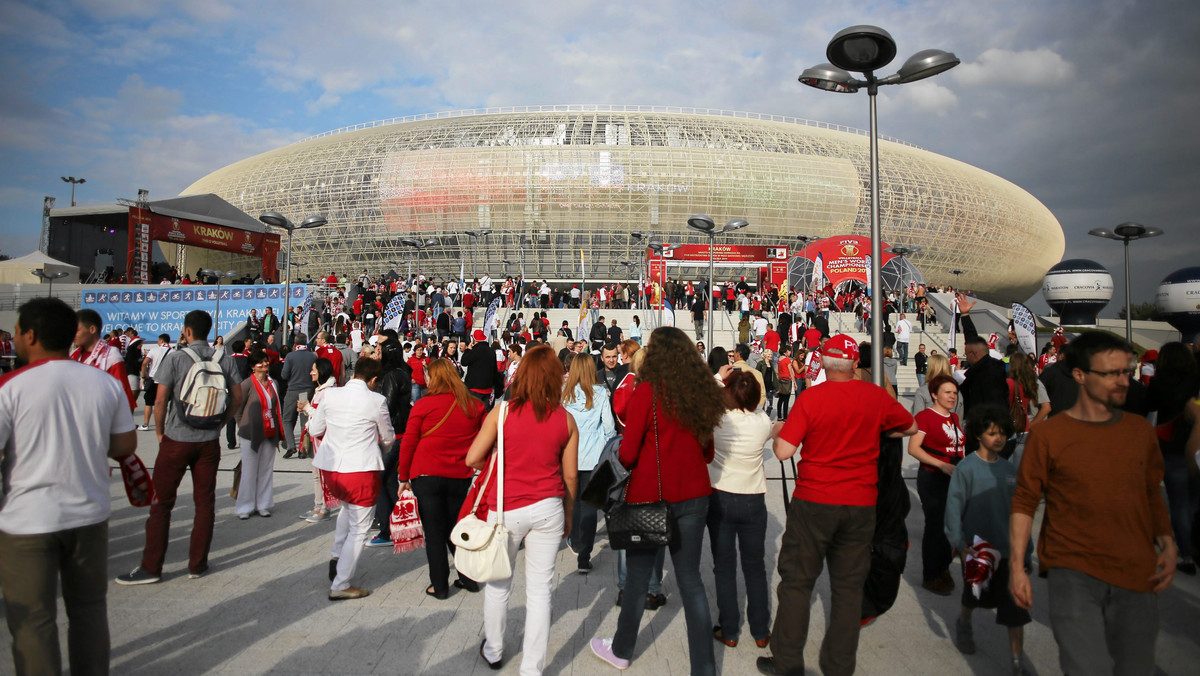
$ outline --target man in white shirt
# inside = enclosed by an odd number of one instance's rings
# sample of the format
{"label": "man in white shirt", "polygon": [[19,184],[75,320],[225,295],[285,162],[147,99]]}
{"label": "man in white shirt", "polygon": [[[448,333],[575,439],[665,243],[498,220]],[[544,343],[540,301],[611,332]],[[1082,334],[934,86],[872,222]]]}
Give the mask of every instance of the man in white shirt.
{"label": "man in white shirt", "polygon": [[753,319],[753,327],[755,339],[761,341],[765,335],[768,329],[768,322],[766,318],[760,314]]}
{"label": "man in white shirt", "polygon": [[157,344],[145,350],[145,356],[142,367],[142,374],[144,378],[144,423],[137,428],[140,431],[149,431],[151,418],[157,395],[157,388],[154,380],[159,366],[164,358],[170,351],[170,336],[166,334],[159,334]]}
{"label": "man in white shirt", "polygon": [[912,325],[906,318],[905,314],[901,313],[897,322],[895,329],[897,355],[900,361],[900,366],[906,366],[909,350],[909,346],[912,329]]}
{"label": "man in white shirt", "polygon": [[21,305],[14,330],[14,348],[26,366],[0,378],[0,444],[4,458],[1,481],[7,492],[0,505],[0,578],[12,640],[13,663],[17,674],[58,674],[63,671],[56,617],[56,598],[60,580],[69,621],[68,634],[71,673],[108,673],[110,648],[106,601],[107,581],[108,518],[111,512],[108,458],[122,458],[134,452],[137,443],[133,420],[122,384],[103,371],[73,362],[68,356],[76,328],[76,313],[60,299],[38,298]]}
{"label": "man in white shirt", "polygon": [[356,364],[353,378],[344,387],[327,390],[324,399],[308,422],[307,429],[314,438],[323,438],[312,465],[319,470],[328,497],[341,501],[343,506],[338,516],[329,569],[331,584],[329,600],[342,600],[362,598],[370,594],[368,590],[351,585],[359,556],[366,542],[380,488],[380,472],[384,469],[381,442],[390,445],[395,438],[385,396],[374,392],[383,370],[380,361],[362,358]]}

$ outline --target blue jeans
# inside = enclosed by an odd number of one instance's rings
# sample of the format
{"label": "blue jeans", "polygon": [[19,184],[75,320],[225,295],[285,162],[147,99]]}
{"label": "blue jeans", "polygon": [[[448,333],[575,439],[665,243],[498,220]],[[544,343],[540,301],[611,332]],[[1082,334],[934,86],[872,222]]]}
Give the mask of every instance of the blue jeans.
{"label": "blue jeans", "polygon": [[[662,593],[666,547],[659,547],[657,551],[654,565],[648,585],[648,593],[656,596]],[[617,563],[618,583],[619,592],[624,590],[627,573],[626,550],[619,550]]]}
{"label": "blue jeans", "polygon": [[1164,482],[1170,518],[1180,557],[1185,560],[1192,560],[1192,531],[1195,526],[1193,519],[1200,504],[1200,482],[1190,476],[1187,466],[1189,459],[1184,455],[1164,454]]}
{"label": "blue jeans", "polygon": [[897,341],[896,345],[897,351],[897,355],[901,365],[907,365],[909,345],[908,342]]}
{"label": "blue jeans", "polygon": [[707,521],[714,566],[714,576],[719,625],[726,639],[737,640],[740,633],[741,618],[737,590],[737,557],[740,556],[746,591],[747,612],[751,635],[757,640],[768,638],[770,631],[769,595],[765,561],[765,544],[767,517],[765,494],[738,494],[715,490],[710,498]]}
{"label": "blue jeans", "polygon": [[417,384],[414,382],[411,386],[411,403],[415,404],[419,399],[423,397],[428,387]]}
{"label": "blue jeans", "polygon": [[[577,563],[581,566],[590,562],[591,554],[594,545],[597,526],[597,509],[577,497],[573,512],[571,536],[568,541],[577,552]],[[593,470],[583,470],[578,472],[578,487],[577,496],[581,495],[584,489],[590,480]]]}
{"label": "blue jeans", "polygon": [[[679,534],[669,547],[685,616],[691,674],[705,676],[715,674],[715,661],[711,631],[711,619],[705,590],[700,573],[700,560],[709,500],[709,495],[670,504]],[[657,551],[650,549],[627,550],[627,563],[629,571],[624,590],[631,593],[624,598],[612,647],[614,655],[630,660],[634,653],[638,631],[645,607],[647,588]]]}

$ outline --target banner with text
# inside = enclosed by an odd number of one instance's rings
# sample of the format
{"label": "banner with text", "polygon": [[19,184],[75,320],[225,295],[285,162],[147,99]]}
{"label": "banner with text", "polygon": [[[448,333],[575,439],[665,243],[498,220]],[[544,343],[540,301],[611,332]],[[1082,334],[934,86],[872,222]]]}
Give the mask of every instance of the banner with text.
{"label": "banner with text", "polygon": [[298,306],[303,304],[306,294],[306,286],[293,284],[291,304],[284,301],[284,285],[223,285],[217,286],[155,286],[117,289],[110,287],[83,291],[81,307],[97,311],[103,319],[105,332],[118,328],[134,327],[148,343],[153,342],[150,338],[166,332],[174,341],[182,330],[184,318],[188,312],[197,309],[205,310],[216,319],[219,305],[219,325],[209,336],[210,341],[230,331],[238,324],[245,321],[251,309],[257,310],[261,317],[266,307],[272,307],[276,316],[282,317],[287,305]]}

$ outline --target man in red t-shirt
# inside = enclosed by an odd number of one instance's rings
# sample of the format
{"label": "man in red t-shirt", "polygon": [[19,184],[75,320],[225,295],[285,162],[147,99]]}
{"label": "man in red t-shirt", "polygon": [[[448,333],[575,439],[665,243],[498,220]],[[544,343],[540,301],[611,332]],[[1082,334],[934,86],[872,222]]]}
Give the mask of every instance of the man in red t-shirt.
{"label": "man in red t-shirt", "polygon": [[870,566],[870,548],[875,526],[880,435],[909,436],[917,431],[912,415],[881,387],[854,378],[860,352],[854,340],[840,333],[827,340],[820,350],[827,380],[799,394],[786,423],[776,423],[775,456],[782,461],[791,458],[803,444],[793,499],[789,506],[778,562],[782,580],[778,590],[778,606],[771,642],[774,657],[760,657],[758,666],[761,673],[803,673],[812,590],[823,566],[828,563],[832,599],[829,625],[821,648],[820,667],[823,673],[854,673],[864,585]]}
{"label": "man in red t-shirt", "polygon": [[781,339],[779,334],[774,329],[772,323],[767,323],[767,330],[763,338],[763,347],[765,350],[769,350],[774,354],[778,352]]}
{"label": "man in red t-shirt", "polygon": [[315,338],[316,348],[314,351],[318,358],[323,358],[327,359],[332,363],[334,374],[339,385],[344,383],[343,358],[341,353],[329,340],[329,333],[325,331],[320,331]]}
{"label": "man in red t-shirt", "polygon": [[804,333],[803,337],[805,348],[811,350],[818,348],[821,336],[820,331],[816,328],[810,326]]}

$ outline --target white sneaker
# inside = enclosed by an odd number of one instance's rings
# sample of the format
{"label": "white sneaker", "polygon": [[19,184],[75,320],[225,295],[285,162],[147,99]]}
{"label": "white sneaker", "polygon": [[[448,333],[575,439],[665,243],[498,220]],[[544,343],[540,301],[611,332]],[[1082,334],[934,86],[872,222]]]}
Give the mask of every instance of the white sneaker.
{"label": "white sneaker", "polygon": [[151,428],[147,425],[142,424],[144,425],[139,425],[135,428],[139,431],[149,431]]}

